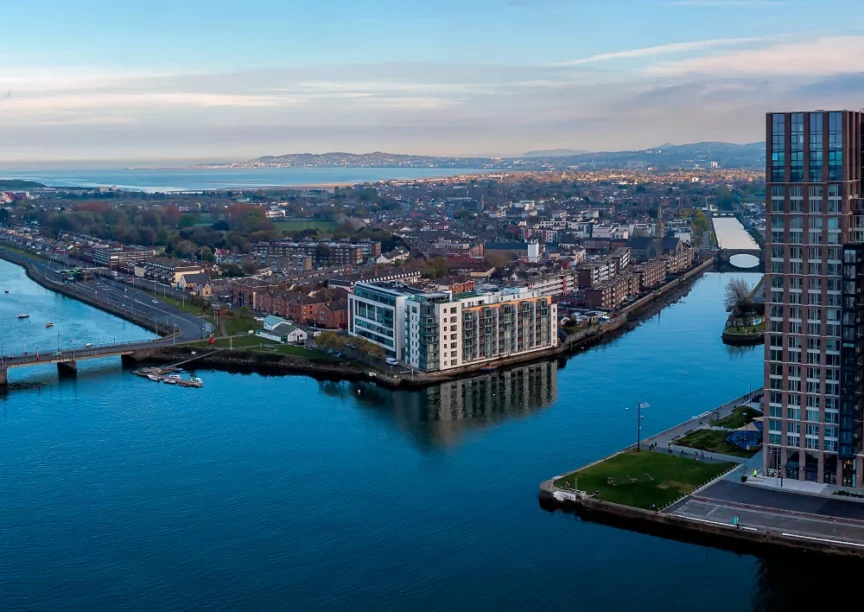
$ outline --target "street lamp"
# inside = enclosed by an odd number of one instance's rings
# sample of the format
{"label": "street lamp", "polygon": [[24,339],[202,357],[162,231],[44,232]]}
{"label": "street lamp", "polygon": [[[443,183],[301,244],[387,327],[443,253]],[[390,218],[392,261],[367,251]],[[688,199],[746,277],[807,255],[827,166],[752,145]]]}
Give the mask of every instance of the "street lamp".
{"label": "street lamp", "polygon": [[641,450],[641,421],[644,417],[643,418],[641,414],[641,410],[651,406],[646,402],[638,402],[637,405],[637,446],[636,450],[639,451]]}

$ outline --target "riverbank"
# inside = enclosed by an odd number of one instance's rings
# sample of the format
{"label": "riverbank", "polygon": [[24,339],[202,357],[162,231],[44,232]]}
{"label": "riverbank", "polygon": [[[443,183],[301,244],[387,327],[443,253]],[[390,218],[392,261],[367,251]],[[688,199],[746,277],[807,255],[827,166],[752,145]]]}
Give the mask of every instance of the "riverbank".
{"label": "riverbank", "polygon": [[712,418],[732,416],[739,405],[747,405],[753,395],[747,394],[642,441],[640,451],[633,445],[563,476],[556,476],[540,484],[539,493],[540,506],[550,511],[565,510],[602,523],[685,541],[694,541],[729,548],[740,542],[761,553],[768,549],[794,550],[864,558],[864,511],[859,504],[779,489],[760,477],[750,478],[751,471],[759,472],[762,464],[761,452],[751,458],[721,455],[680,447],[674,443],[688,432],[708,428]]}
{"label": "riverbank", "polygon": [[[290,374],[305,374],[315,378],[370,381],[387,388],[422,388],[469,377],[487,374],[489,368],[502,369],[544,361],[579,352],[609,340],[633,328],[641,318],[651,316],[675,300],[691,286],[692,282],[713,266],[713,260],[706,260],[615,314],[612,320],[573,334],[556,347],[439,373],[398,372],[398,368],[373,368],[360,362],[343,362],[325,364],[300,357],[241,350],[222,352],[201,359],[200,364],[215,368],[257,370]],[[117,305],[96,300],[73,284],[61,283],[50,278],[36,257],[7,248],[1,248],[0,258],[23,267],[31,280],[48,289],[75,299],[164,336],[174,333],[174,329]],[[179,346],[146,356],[148,360],[160,363],[168,363],[188,357],[195,348]]]}
{"label": "riverbank", "polygon": [[[569,337],[567,341],[554,348],[482,363],[469,367],[428,374],[406,371],[398,366],[392,367],[372,368],[365,363],[340,361],[328,363],[292,356],[243,349],[223,350],[199,359],[196,363],[209,368],[229,371],[262,372],[292,375],[306,375],[323,380],[338,380],[370,382],[389,389],[418,389],[478,376],[489,375],[488,368],[493,367],[496,372],[515,367],[528,365],[578,353],[613,339],[633,329],[641,319],[649,317],[680,298],[698,277],[711,268],[712,261],[706,261],[622,310],[612,321],[592,327]],[[189,346],[162,347],[148,354],[145,361],[160,364],[176,362],[187,358],[200,348]]]}
{"label": "riverbank", "polygon": [[170,327],[130,311],[115,307],[92,298],[84,292],[79,290],[73,285],[52,280],[37,267],[29,255],[21,254],[4,246],[0,250],[0,259],[19,266],[23,268],[27,277],[44,288],[79,301],[99,310],[135,324],[156,334],[165,337],[172,335],[175,331]]}

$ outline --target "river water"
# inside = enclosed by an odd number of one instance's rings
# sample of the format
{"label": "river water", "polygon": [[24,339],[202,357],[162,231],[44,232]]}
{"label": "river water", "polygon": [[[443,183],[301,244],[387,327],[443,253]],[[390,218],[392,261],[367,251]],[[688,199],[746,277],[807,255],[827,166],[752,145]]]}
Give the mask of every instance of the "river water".
{"label": "river water", "polygon": [[[150,383],[121,370],[118,359],[81,363],[78,378],[59,381],[50,366],[11,372],[11,388],[0,397],[0,604],[4,609],[131,610],[249,609],[264,610],[519,610],[563,607],[590,610],[783,610],[811,598],[819,602],[838,568],[813,560],[806,569],[791,560],[769,560],[620,530],[538,508],[538,482],[602,456],[634,440],[634,403],[647,400],[645,434],[656,432],[760,385],[762,349],[732,349],[721,344],[723,288],[731,276],[711,273],[698,280],[689,294],[627,335],[567,360],[532,366],[416,392],[390,392],[367,385],[203,371],[204,389],[184,389]],[[43,305],[54,320],[108,331],[110,317],[64,298]],[[0,273],[21,292],[27,284],[11,265],[0,261]],[[130,338],[147,333],[124,327]],[[758,275],[740,274],[752,283]]]}
{"label": "river water", "polygon": [[719,247],[724,249],[741,250],[752,250],[756,251],[761,250],[759,246],[740,221],[734,217],[715,217],[712,220]]}
{"label": "river water", "polygon": [[253,189],[271,186],[301,186],[362,183],[388,180],[433,178],[490,172],[490,170],[454,168],[343,168],[339,167],[299,168],[230,168],[210,169],[188,168],[138,169],[37,170],[0,170],[0,178],[32,180],[51,186],[76,187],[115,186],[122,189],[155,192],[232,189]]}

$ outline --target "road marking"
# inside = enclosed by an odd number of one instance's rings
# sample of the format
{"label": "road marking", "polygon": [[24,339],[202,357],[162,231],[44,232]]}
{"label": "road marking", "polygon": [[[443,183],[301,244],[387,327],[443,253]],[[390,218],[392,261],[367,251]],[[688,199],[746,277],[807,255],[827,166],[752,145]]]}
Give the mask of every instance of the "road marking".
{"label": "road marking", "polygon": [[846,541],[841,541],[830,539],[799,535],[798,534],[786,533],[785,532],[780,534],[783,536],[807,540],[817,541],[822,542],[864,548],[864,544],[862,544]]}
{"label": "road marking", "polygon": [[[701,519],[678,514],[673,514],[673,516],[679,516],[679,517],[687,520],[711,524],[725,527],[729,528],[733,528],[730,524],[705,519]],[[739,529],[748,531],[757,532],[758,529],[751,527],[740,526],[736,529]]]}

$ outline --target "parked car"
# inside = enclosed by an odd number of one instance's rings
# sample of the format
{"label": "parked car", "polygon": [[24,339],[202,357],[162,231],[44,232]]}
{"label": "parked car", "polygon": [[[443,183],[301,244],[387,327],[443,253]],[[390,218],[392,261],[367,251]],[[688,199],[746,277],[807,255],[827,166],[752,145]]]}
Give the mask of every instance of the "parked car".
{"label": "parked car", "polygon": [[389,357],[385,360],[388,365],[394,366],[398,364],[398,362],[395,358]]}

